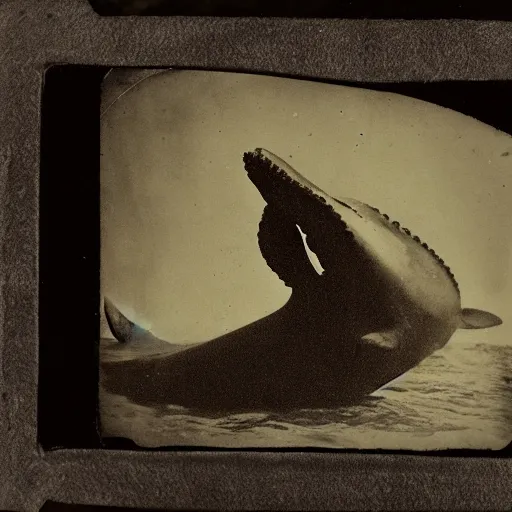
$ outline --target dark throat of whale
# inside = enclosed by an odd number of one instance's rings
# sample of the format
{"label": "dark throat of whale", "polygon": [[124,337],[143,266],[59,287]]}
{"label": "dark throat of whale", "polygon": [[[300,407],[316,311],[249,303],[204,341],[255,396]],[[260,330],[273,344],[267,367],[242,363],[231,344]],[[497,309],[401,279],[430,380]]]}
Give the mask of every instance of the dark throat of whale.
{"label": "dark throat of whale", "polygon": [[[338,330],[337,322],[343,322],[345,332],[349,323],[361,335],[370,329],[385,328],[391,323],[391,317],[379,297],[380,289],[376,284],[380,279],[377,270],[356,241],[343,220],[315,191],[306,180],[297,181],[281,167],[287,165],[281,161],[279,166],[257,151],[243,155],[248,176],[267,203],[259,225],[258,242],[261,253],[267,264],[293,293],[282,311],[302,324],[306,321],[334,333]],[[366,325],[362,318],[373,319],[376,325]],[[307,311],[307,320],[303,319]]]}

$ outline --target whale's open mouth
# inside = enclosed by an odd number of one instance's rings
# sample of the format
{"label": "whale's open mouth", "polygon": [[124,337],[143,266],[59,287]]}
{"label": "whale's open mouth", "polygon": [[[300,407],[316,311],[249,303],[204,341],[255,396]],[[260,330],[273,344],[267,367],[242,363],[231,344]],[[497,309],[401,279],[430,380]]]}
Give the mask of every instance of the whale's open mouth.
{"label": "whale's open mouth", "polygon": [[[366,257],[366,251],[361,248],[361,237],[365,237],[364,230],[370,234],[388,231],[416,250],[425,250],[447,274],[458,293],[458,285],[452,272],[442,259],[428,245],[397,222],[390,219],[388,215],[382,213],[376,208],[351,199],[340,200],[332,197],[303,176],[286,162],[266,149],[259,148],[244,154],[245,169],[249,178],[270,207],[290,223],[298,227],[302,235],[306,235],[308,256],[317,273],[322,274],[324,260],[333,269],[341,253],[334,248],[343,248],[346,255],[350,245],[350,252],[353,258]],[[310,256],[309,250],[318,258],[316,264]],[[359,240],[355,240],[356,232]],[[381,245],[378,250],[384,250]],[[365,226],[372,226],[369,230]]]}
{"label": "whale's open mouth", "polygon": [[[299,226],[302,232],[310,236],[314,232],[318,232],[327,228],[329,236],[333,236],[332,223],[336,225],[338,229],[342,227],[346,231],[348,227],[344,219],[336,207],[340,203],[302,175],[282,159],[267,150],[259,148],[252,152],[244,153],[244,162],[248,177],[256,187],[265,201],[271,206]],[[352,213],[356,210],[346,210]],[[344,233],[345,240],[348,233]]]}
{"label": "whale's open mouth", "polygon": [[269,205],[281,209],[283,213],[288,215],[302,224],[306,220],[306,215],[310,217],[304,209],[315,206],[318,210],[323,209],[325,214],[332,213],[332,198],[322,190],[304,177],[281,158],[264,149],[259,148],[254,151],[245,153],[244,158],[245,167],[248,176],[260,193],[263,198]]}
{"label": "whale's open mouth", "polygon": [[[326,270],[331,273],[338,265],[340,257],[340,247],[346,247],[350,244],[356,252],[357,247],[353,239],[353,234],[337,208],[337,202],[320,188],[308,180],[283,160],[265,149],[257,149],[244,154],[245,168],[248,176],[272,211],[273,220],[278,219],[282,235],[291,229],[295,231],[302,249],[316,275],[322,276]],[[264,252],[267,262],[274,270],[281,256],[277,254],[269,258],[271,249],[267,247]],[[265,213],[263,223],[268,226],[267,222],[268,212]],[[260,244],[265,233],[260,228]],[[347,210],[352,215],[353,211]]]}

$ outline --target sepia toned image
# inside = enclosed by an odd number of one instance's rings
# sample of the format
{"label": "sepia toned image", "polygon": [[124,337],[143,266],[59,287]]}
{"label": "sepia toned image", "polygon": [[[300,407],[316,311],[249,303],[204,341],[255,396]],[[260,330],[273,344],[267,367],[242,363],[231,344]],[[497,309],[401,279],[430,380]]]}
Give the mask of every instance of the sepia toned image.
{"label": "sepia toned image", "polygon": [[101,266],[100,418],[103,437],[126,437],[142,447],[174,446],[433,450],[452,448],[501,449],[512,441],[512,425],[511,256],[512,136],[461,113],[403,95],[311,81],[227,72],[157,70],[112,70],[103,82],[101,126]]}

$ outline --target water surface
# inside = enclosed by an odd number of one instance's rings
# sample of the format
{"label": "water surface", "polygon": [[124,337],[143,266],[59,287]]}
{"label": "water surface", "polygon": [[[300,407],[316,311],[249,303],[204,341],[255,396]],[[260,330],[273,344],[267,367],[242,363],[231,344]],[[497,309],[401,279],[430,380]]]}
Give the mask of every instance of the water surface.
{"label": "water surface", "polygon": [[[160,408],[151,408],[133,404],[124,397],[100,391],[100,405],[103,436],[128,437],[139,445],[147,447],[170,446],[200,446],[242,448],[255,447],[300,447],[425,450],[453,448],[484,449],[501,449],[512,441],[512,346],[489,345],[484,343],[463,344],[451,343],[405,375],[380,389],[360,405],[335,409],[306,409],[284,414],[266,413],[236,414],[218,417],[192,414],[184,408],[172,405]],[[139,357],[143,354],[138,348],[121,350],[113,340],[102,340],[104,359],[121,359]]]}

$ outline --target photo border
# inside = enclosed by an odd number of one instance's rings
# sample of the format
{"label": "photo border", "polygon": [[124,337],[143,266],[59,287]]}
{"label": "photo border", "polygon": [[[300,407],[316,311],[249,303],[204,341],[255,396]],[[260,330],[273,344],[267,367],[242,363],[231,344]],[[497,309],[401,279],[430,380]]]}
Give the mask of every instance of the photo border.
{"label": "photo border", "polygon": [[37,438],[38,348],[38,300],[40,119],[43,78],[48,65],[61,64],[144,67],[167,67],[250,72],[349,82],[377,82],[512,79],[512,23],[500,21],[429,20],[421,21],[254,18],[149,17],[100,17],[85,0],[21,0],[0,2],[0,332],[0,510],[36,511],[48,500],[64,503],[162,509],[204,509],[471,510],[512,510],[512,459],[501,457],[443,457],[357,453],[206,451],[143,452],[94,449],[42,450]]}

